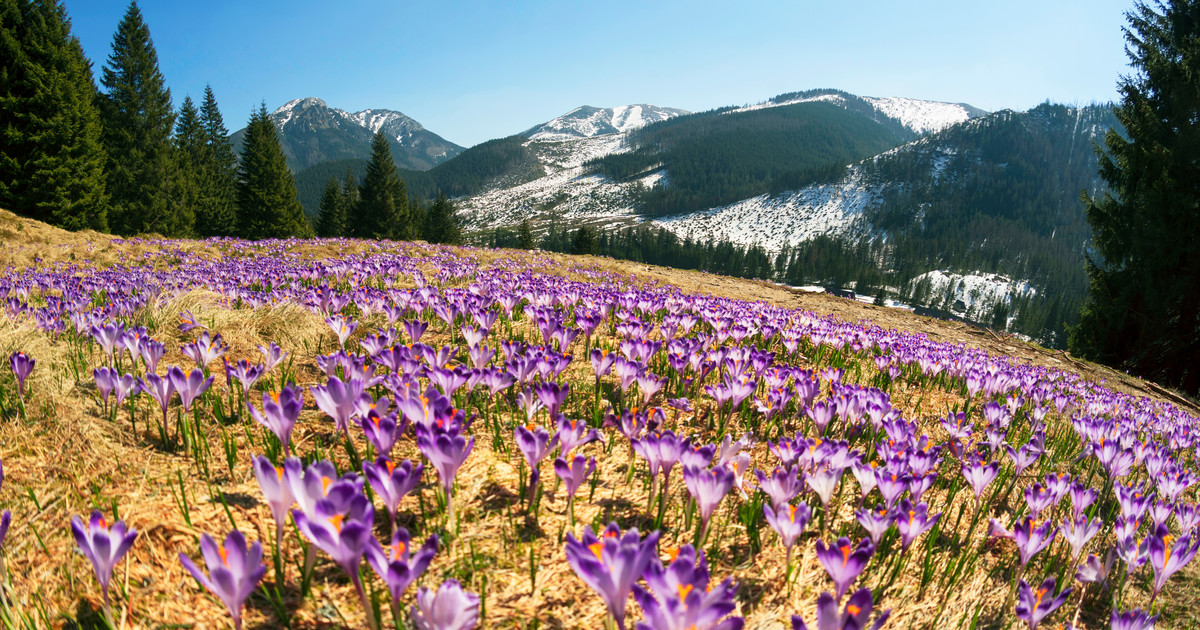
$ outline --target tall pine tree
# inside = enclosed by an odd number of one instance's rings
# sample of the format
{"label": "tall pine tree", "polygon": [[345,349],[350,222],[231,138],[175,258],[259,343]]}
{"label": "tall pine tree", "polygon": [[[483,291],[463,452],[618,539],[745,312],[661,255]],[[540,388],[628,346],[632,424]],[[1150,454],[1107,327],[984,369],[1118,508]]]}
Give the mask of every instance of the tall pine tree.
{"label": "tall pine tree", "polygon": [[238,202],[239,236],[250,239],[283,238],[291,236],[312,237],[312,229],[298,200],[293,176],[287,166],[278,133],[263,104],[251,117],[244,136],[242,158],[239,165]]}
{"label": "tall pine tree", "polygon": [[1127,136],[1110,129],[1100,159],[1100,172],[1110,191],[1097,198],[1085,198],[1087,217],[1093,228],[1094,250],[1089,257],[1090,292],[1079,323],[1069,335],[1072,350],[1093,360],[1126,368],[1137,374],[1196,393],[1200,386],[1200,264],[1195,248],[1200,236],[1200,84],[1200,0],[1176,0],[1150,5],[1140,1],[1127,16],[1126,46],[1135,74],[1120,79],[1121,104],[1114,110]]}
{"label": "tall pine tree", "polygon": [[462,231],[452,203],[443,193],[439,192],[438,196],[429,207],[426,222],[425,240],[431,243],[462,245]]}
{"label": "tall pine tree", "polygon": [[114,231],[123,234],[154,232],[169,236],[184,235],[192,230],[187,215],[173,211],[172,200],[173,171],[171,139],[174,121],[170,92],[159,69],[156,51],[150,33],[136,2],[131,2],[113,37],[112,50],[100,77],[105,91],[99,100],[103,129],[103,143],[108,153],[107,178],[112,207],[110,223]]}
{"label": "tall pine tree", "polygon": [[347,230],[347,208],[344,202],[342,188],[336,179],[330,178],[324,190],[320,202],[316,230],[317,236],[324,238],[345,237]]}
{"label": "tall pine tree", "polygon": [[204,130],[197,109],[189,95],[182,103],[177,120],[174,141],[175,152],[174,161],[175,166],[172,205],[174,211],[186,215],[182,222],[194,225],[200,200],[204,194],[205,171],[208,163],[207,155],[208,149],[205,141]]}
{"label": "tall pine tree", "polygon": [[95,87],[90,67],[77,38],[71,34],[70,22],[62,3],[52,0],[0,0],[0,207],[68,229],[107,229],[108,198],[104,174],[105,153],[100,142],[101,124],[95,105]]}
{"label": "tall pine tree", "polygon": [[233,236],[237,230],[237,159],[226,127],[216,101],[211,85],[206,85],[204,96],[200,110],[200,121],[202,125],[206,149],[202,193],[196,209],[196,232],[202,236]]}
{"label": "tall pine tree", "polygon": [[400,178],[391,154],[387,136],[381,131],[376,133],[372,141],[370,158],[359,193],[360,197],[351,215],[351,228],[355,237],[366,238],[411,239],[416,236],[417,228],[411,220],[406,186]]}

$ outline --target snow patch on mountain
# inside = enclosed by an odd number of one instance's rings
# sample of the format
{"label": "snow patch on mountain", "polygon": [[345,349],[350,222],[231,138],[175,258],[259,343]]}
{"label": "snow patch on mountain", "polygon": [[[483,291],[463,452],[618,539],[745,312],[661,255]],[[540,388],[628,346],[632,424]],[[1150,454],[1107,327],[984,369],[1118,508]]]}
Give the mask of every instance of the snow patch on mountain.
{"label": "snow patch on mountain", "polygon": [[419,122],[398,111],[385,109],[368,109],[357,112],[349,112],[336,108],[330,108],[321,98],[307,97],[290,101],[273,111],[269,117],[281,131],[301,112],[308,108],[318,108],[327,110],[336,119],[365,128],[373,134],[382,130],[402,145],[416,132],[425,129]]}
{"label": "snow patch on mountain", "polygon": [[[537,221],[554,219],[572,224],[614,220],[628,221],[632,218],[637,200],[632,184],[615,182],[603,176],[590,174],[585,171],[584,164],[589,160],[609,154],[628,151],[625,134],[609,134],[592,137],[576,137],[554,141],[542,140],[528,140],[525,146],[534,152],[546,174],[531,181],[512,185],[498,180],[487,190],[475,196],[456,200],[465,227],[472,230],[511,226],[527,218]],[[642,181],[654,179],[652,173]]]}
{"label": "snow patch on mountain", "polygon": [[841,105],[845,103],[845,99],[842,95],[833,93],[826,93],[812,96],[794,98],[781,101],[770,100],[755,104],[729,110],[721,113],[726,114],[731,114],[792,105],[810,102],[829,102]]}
{"label": "snow patch on mountain", "polygon": [[971,117],[970,112],[965,106],[958,104],[897,97],[861,97],[881,113],[899,121],[906,127],[920,134],[935,132],[965,121]]}
{"label": "snow patch on mountain", "polygon": [[[907,128],[918,134],[936,132],[971,118],[971,110],[965,105],[899,97],[859,97],[881,114],[897,120]],[[828,102],[844,107],[848,105],[846,97],[838,93],[823,93],[780,100],[770,100],[756,104],[728,110],[722,113],[730,114],[812,102]]]}
{"label": "snow patch on mountain", "polygon": [[914,287],[928,279],[931,306],[943,298],[947,291],[951,291],[952,298],[947,305],[953,310],[955,301],[961,301],[966,308],[962,315],[975,321],[983,321],[993,306],[999,303],[1011,304],[1014,298],[1037,294],[1037,289],[1027,281],[1015,281],[1003,275],[976,272],[968,274],[961,274],[938,270],[934,270],[918,276],[911,281]]}
{"label": "snow patch on mountain", "polygon": [[759,245],[769,252],[777,252],[785,246],[793,246],[822,234],[833,235],[861,232],[867,228],[861,219],[862,211],[876,200],[876,193],[863,182],[859,169],[851,165],[847,175],[838,182],[814,185],[792,192],[779,195],[762,195],[716,208],[655,220],[653,224],[666,228],[681,237],[690,236],[694,239],[704,241],[726,240],[743,245]]}
{"label": "snow patch on mountain", "polygon": [[420,123],[404,114],[396,111],[384,109],[368,109],[358,112],[351,113],[347,116],[356,123],[369,129],[373,134],[382,129],[393,132],[398,141],[402,141],[400,135],[409,135],[424,128]]}
{"label": "snow patch on mountain", "polygon": [[275,123],[278,128],[283,128],[293,117],[298,109],[311,106],[326,108],[326,104],[322,99],[313,97],[306,97],[289,101],[272,112],[268,117]]}
{"label": "snow patch on mountain", "polygon": [[685,110],[642,104],[636,104],[603,109],[590,106],[582,106],[528,130],[523,134],[533,140],[547,140],[552,141],[594,137],[601,135],[625,133],[650,124],[689,113]]}

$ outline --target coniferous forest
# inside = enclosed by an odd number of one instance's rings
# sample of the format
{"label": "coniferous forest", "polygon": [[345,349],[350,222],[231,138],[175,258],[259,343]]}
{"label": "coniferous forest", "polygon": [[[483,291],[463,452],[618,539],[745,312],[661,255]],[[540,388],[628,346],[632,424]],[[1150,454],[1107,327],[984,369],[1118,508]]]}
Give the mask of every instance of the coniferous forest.
{"label": "coniferous forest", "polygon": [[[109,56],[102,63],[97,82],[62,3],[51,0],[0,0],[0,207],[70,230],[91,229],[125,235],[154,234],[169,237],[237,236],[254,239],[313,235],[319,226],[323,235],[410,238],[461,238],[460,230],[449,200],[442,197],[434,219],[447,224],[428,224],[423,203],[410,198],[389,151],[385,157],[390,170],[373,173],[368,163],[340,174],[336,204],[346,219],[314,223],[301,205],[294,174],[289,170],[276,128],[263,106],[252,112],[241,140],[240,156],[235,150],[211,86],[206,86],[199,105],[187,94],[175,109],[173,96],[160,69],[151,30],[133,1],[114,30]],[[421,199],[435,199],[439,190],[431,178],[421,176]],[[365,225],[354,218],[372,216],[366,231],[350,234],[349,227]],[[324,188],[331,176],[316,184]]]}

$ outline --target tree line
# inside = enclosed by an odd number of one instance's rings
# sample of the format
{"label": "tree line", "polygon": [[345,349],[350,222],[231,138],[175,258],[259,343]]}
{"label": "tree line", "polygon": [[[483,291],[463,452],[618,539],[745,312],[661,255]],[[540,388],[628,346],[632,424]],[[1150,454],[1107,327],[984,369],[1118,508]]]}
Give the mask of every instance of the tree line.
{"label": "tree line", "polygon": [[[287,166],[278,132],[263,104],[250,115],[240,155],[235,151],[210,84],[199,106],[188,95],[175,111],[148,27],[136,2],[132,1],[117,27],[97,87],[90,63],[72,30],[65,6],[58,0],[0,0],[0,185],[0,207],[69,230],[91,229],[124,235],[153,234],[176,238],[236,236],[250,239],[308,237],[317,232],[299,204],[294,176]],[[336,186],[356,189],[340,195],[338,204],[354,200],[352,205],[328,210],[336,216],[319,221],[325,235],[394,238],[461,239],[451,202],[440,195],[427,211],[419,202],[409,199],[395,167],[386,136],[374,137],[371,161],[361,182],[344,180]]]}

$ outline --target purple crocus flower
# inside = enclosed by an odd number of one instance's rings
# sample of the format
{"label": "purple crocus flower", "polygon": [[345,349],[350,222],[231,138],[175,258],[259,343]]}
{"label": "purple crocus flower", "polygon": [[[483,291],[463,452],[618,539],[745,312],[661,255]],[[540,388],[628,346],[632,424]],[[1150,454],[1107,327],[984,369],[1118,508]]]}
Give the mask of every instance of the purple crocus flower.
{"label": "purple crocus flower", "polygon": [[251,416],[275,435],[283,446],[285,457],[290,455],[290,437],[304,404],[302,388],[289,384],[277,392],[264,392],[262,396],[263,411],[259,412],[253,405],[247,402]]}
{"label": "purple crocus flower", "polygon": [[559,416],[557,422],[557,430],[553,439],[558,442],[560,457],[568,457],[575,448],[591,442],[604,440],[597,430],[590,428],[583,420],[570,420],[563,416]]}
{"label": "purple crocus flower", "polygon": [[388,397],[382,397],[380,401],[384,413],[377,407],[369,408],[366,414],[359,417],[358,422],[369,442],[375,449],[377,454],[389,456],[397,440],[406,430],[408,426],[406,419],[400,419],[399,423],[395,412],[387,413]]}
{"label": "purple crocus flower", "polygon": [[19,351],[14,353],[10,357],[10,366],[15,376],[17,381],[19,397],[23,403],[25,381],[35,366],[36,361],[23,352]]}
{"label": "purple crocus flower", "polygon": [[417,344],[428,327],[428,323],[421,320],[402,320],[402,327],[410,339],[411,343]]}
{"label": "purple crocus flower", "polygon": [[178,327],[180,332],[186,333],[196,328],[201,328],[202,330],[206,328],[203,324],[199,323],[198,318],[192,314],[190,310],[186,310],[180,313],[181,318],[181,322]]}
{"label": "purple crocus flower", "polygon": [[223,357],[228,348],[220,334],[214,336],[205,330],[198,339],[181,347],[182,354],[194,360],[198,369],[205,369],[208,364],[217,359]]}
{"label": "purple crocus flower", "polygon": [[438,471],[445,495],[450,523],[454,523],[454,512],[452,498],[453,482],[458,470],[469,455],[475,443],[474,436],[467,440],[457,428],[443,428],[436,425],[429,427],[420,424],[416,426],[417,435],[417,445],[421,452]]}
{"label": "purple crocus flower", "polygon": [[1053,505],[1055,498],[1048,488],[1039,483],[1035,482],[1024,490],[1024,497],[1031,516],[1036,519],[1043,511]]}
{"label": "purple crocus flower", "polygon": [[354,405],[362,392],[360,388],[355,387],[335,376],[331,376],[325,385],[316,385],[309,388],[319,408],[334,420],[337,429],[343,432],[344,436],[349,440],[349,420],[353,417],[355,412]]}
{"label": "purple crocus flower", "polygon": [[405,460],[397,464],[385,456],[379,456],[375,462],[364,461],[362,465],[364,475],[374,491],[383,501],[386,508],[394,531],[396,510],[403,498],[417,487],[424,468],[423,464],[414,465],[410,460]]}
{"label": "purple crocus flower", "polygon": [[1153,630],[1158,615],[1151,616],[1140,609],[1136,609],[1122,613],[1115,608],[1111,611],[1111,621],[1110,626],[1111,630]]}
{"label": "purple crocus flower", "polygon": [[234,530],[228,534],[223,545],[219,545],[206,533],[201,535],[200,546],[202,556],[207,566],[209,575],[205,575],[200,569],[186,554],[180,553],[180,561],[198,582],[224,602],[231,616],[235,629],[240,630],[242,609],[246,600],[256,589],[266,571],[261,543],[257,542],[248,547],[241,532]]}
{"label": "purple crocus flower", "polygon": [[817,540],[816,547],[817,557],[835,584],[836,588],[836,600],[840,600],[866,567],[875,550],[874,546],[869,540],[864,538],[855,546],[849,538],[841,537],[833,545],[827,546],[822,540]]}
{"label": "purple crocus flower", "polygon": [[941,514],[940,512],[930,517],[928,513],[928,505],[924,503],[914,505],[905,498],[900,503],[896,523],[901,535],[902,549],[906,550],[915,540],[931,528],[939,521]]}
{"label": "purple crocus flower", "polygon": [[264,357],[263,374],[269,373],[287,357],[289,353],[284,351],[273,341],[266,347],[258,344],[257,348]]}
{"label": "purple crocus flower", "polygon": [[141,380],[141,384],[142,390],[146,392],[159,403],[162,414],[162,421],[165,432],[167,424],[167,413],[170,403],[175,391],[175,387],[172,380],[168,377],[160,377],[156,374],[152,373],[147,373]]}
{"label": "purple crocus flower", "polygon": [[824,508],[828,509],[829,502],[832,500],[834,492],[843,474],[844,469],[827,466],[821,466],[819,469],[805,476],[805,482],[819,497]]}
{"label": "purple crocus flower", "polygon": [[1028,624],[1029,630],[1035,630],[1041,621],[1065,603],[1072,589],[1068,588],[1055,595],[1056,579],[1050,576],[1035,591],[1023,579],[1019,581],[1016,610],[1017,616]]}
{"label": "purple crocus flower", "polygon": [[147,336],[144,336],[139,339],[139,350],[147,373],[157,372],[158,364],[165,352],[165,344]]}
{"label": "purple crocus flower", "polygon": [[438,545],[438,537],[432,534],[414,555],[410,546],[411,539],[408,530],[398,527],[393,534],[390,545],[384,546],[373,540],[366,550],[366,557],[373,570],[387,586],[391,595],[393,606],[398,606],[402,595],[413,582],[423,574],[436,552]]}
{"label": "purple crocus flower", "polygon": [[137,536],[136,530],[126,527],[125,523],[119,520],[110,525],[99,510],[93,512],[86,525],[79,516],[73,516],[71,524],[72,534],[79,549],[91,562],[102,589],[106,616],[111,620],[111,610],[109,594],[109,585],[114,567],[129,550]]}
{"label": "purple crocus flower", "polygon": [[637,375],[636,379],[642,398],[642,405],[648,405],[653,396],[659,392],[664,386],[666,381],[654,374],[649,372],[642,372]]}
{"label": "purple crocus flower", "polygon": [[986,464],[976,458],[972,458],[969,462],[962,465],[962,474],[974,491],[977,500],[980,500],[987,486],[998,477],[1000,467],[999,462],[993,462]]}
{"label": "purple crocus flower", "polygon": [[1065,521],[1060,530],[1072,551],[1072,561],[1077,561],[1081,556],[1085,545],[1100,531],[1102,523],[1101,519],[1095,518],[1090,521],[1086,516],[1082,516],[1077,519]]}
{"label": "purple crocus flower", "polygon": [[710,469],[695,467],[685,467],[683,475],[687,489],[697,504],[701,516],[700,543],[705,539],[711,517],[722,500],[733,487],[735,480],[734,472],[725,467],[718,466]]}
{"label": "purple crocus flower", "polygon": [[1083,515],[1087,508],[1097,500],[1098,494],[1095,490],[1087,487],[1081,482],[1076,481],[1072,486],[1070,490],[1070,495],[1072,500],[1073,512],[1073,516],[1077,520]]}
{"label": "purple crocus flower", "polygon": [[478,595],[464,591],[457,580],[449,579],[442,583],[436,591],[423,587],[417,593],[417,603],[412,610],[412,618],[418,630],[471,630],[478,622],[480,599]]}
{"label": "purple crocus flower", "polygon": [[292,457],[288,458],[284,467],[275,467],[267,457],[259,455],[253,458],[253,466],[254,472],[264,498],[271,510],[276,524],[276,543],[277,549],[281,546],[288,510],[295,501],[289,482],[285,477],[285,468],[290,467],[301,471],[302,465],[299,459]]}
{"label": "purple crocus flower", "polygon": [[1110,547],[1103,562],[1096,554],[1090,554],[1077,568],[1076,579],[1083,583],[1101,583],[1106,582],[1116,560],[1116,553],[1115,549]]}
{"label": "purple crocus flower", "polygon": [[336,335],[340,345],[344,350],[346,341],[350,336],[358,327],[358,323],[353,321],[347,321],[343,315],[336,314],[326,318],[325,322]]}
{"label": "purple crocus flower", "polygon": [[[293,509],[292,515],[297,527],[310,541],[333,559],[350,577],[355,586],[371,627],[375,629],[375,621],[359,573],[359,569],[364,552],[373,540],[372,531],[374,511],[371,502],[359,492],[357,484],[343,484],[354,488],[351,492],[330,492],[324,499],[316,501],[309,510]],[[298,503],[303,498],[297,494]]]}
{"label": "purple crocus flower", "polygon": [[873,544],[878,545],[883,536],[897,519],[898,515],[895,510],[890,510],[880,503],[874,510],[865,507],[858,512],[857,517],[858,521],[868,533]]}
{"label": "purple crocus flower", "polygon": [[534,386],[532,390],[548,411],[551,418],[557,417],[560,409],[565,403],[570,391],[570,386],[567,382],[561,385],[551,382],[546,382]]}
{"label": "purple crocus flower", "polygon": [[763,506],[765,516],[768,523],[780,536],[785,546],[789,565],[793,546],[796,540],[804,531],[811,517],[811,512],[807,504],[801,502],[796,506],[785,503],[775,508],[768,505]]}
{"label": "purple crocus flower", "polygon": [[120,374],[116,369],[107,367],[101,367],[93,370],[93,375],[95,384],[101,396],[105,412],[107,413],[109,399],[116,385],[116,380],[120,378]]}
{"label": "purple crocus flower", "polygon": [[610,614],[620,630],[625,630],[624,622],[626,601],[634,584],[655,557],[655,550],[659,535],[657,531],[649,533],[645,540],[641,540],[637,528],[632,528],[623,533],[614,521],[606,528],[601,537],[597,537],[590,526],[584,528],[582,538],[577,540],[572,532],[568,532],[565,552],[569,563],[576,575],[603,597]]}
{"label": "purple crocus flower", "polygon": [[1052,527],[1052,523],[1048,521],[1035,528],[1033,519],[1026,517],[1015,525],[1012,534],[1017,546],[1021,565],[1025,566],[1038,553],[1049,546],[1058,532],[1057,528]]}
{"label": "purple crocus flower", "polygon": [[1154,535],[1150,536],[1148,540],[1149,550],[1149,560],[1154,572],[1154,596],[1157,597],[1168,579],[1176,572],[1191,562],[1200,547],[1200,539],[1193,540],[1189,534],[1177,539],[1168,533],[1168,529],[1164,526],[1160,525]]}
{"label": "purple crocus flower", "polygon": [[[838,613],[837,601],[832,594],[825,592],[818,596],[817,609],[817,630],[867,630],[870,617],[873,607],[873,598],[869,588],[861,588],[848,598],[843,612]],[[873,625],[869,626],[869,630],[879,630],[888,619],[891,611],[887,610],[880,614]],[[808,630],[801,616],[793,615],[791,619],[792,630]]]}
{"label": "purple crocus flower", "polygon": [[777,509],[786,504],[799,495],[803,488],[802,476],[797,468],[777,466],[769,476],[761,470],[756,469],[755,473],[759,483],[759,488],[770,497],[771,509]]}
{"label": "purple crocus flower", "polygon": [[637,624],[637,630],[741,630],[745,622],[741,617],[729,616],[735,609],[736,586],[728,578],[718,585],[712,587],[708,570],[702,552],[698,557],[691,546],[681,548],[667,567],[653,561],[647,568],[643,576],[649,589],[634,584],[633,589],[635,598],[645,615],[645,620]]}
{"label": "purple crocus flower", "polygon": [[515,440],[531,470],[528,486],[529,496],[533,497],[540,477],[539,466],[540,462],[553,450],[557,443],[557,434],[553,439],[546,429],[533,425],[517,425],[515,429]]}
{"label": "purple crocus flower", "polygon": [[568,496],[568,500],[572,499],[584,481],[594,472],[596,465],[595,457],[586,458],[583,454],[576,454],[573,459],[555,458],[554,467],[556,475],[563,480]]}
{"label": "purple crocus flower", "polygon": [[190,374],[185,374],[182,369],[177,366],[172,366],[167,375],[175,389],[180,395],[184,413],[190,413],[192,405],[196,399],[209,389],[214,378],[210,376],[206,379],[202,370],[198,368],[192,370]]}
{"label": "purple crocus flower", "polygon": [[600,349],[594,349],[589,355],[597,380],[601,377],[609,374],[617,357],[615,353]]}

